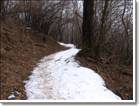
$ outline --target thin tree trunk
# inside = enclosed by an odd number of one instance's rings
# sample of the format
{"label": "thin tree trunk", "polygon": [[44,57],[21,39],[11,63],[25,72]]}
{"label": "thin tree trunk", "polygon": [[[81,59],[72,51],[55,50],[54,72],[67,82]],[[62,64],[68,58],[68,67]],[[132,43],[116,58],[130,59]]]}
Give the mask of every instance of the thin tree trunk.
{"label": "thin tree trunk", "polygon": [[102,12],[101,22],[100,29],[100,33],[98,38],[100,39],[97,39],[97,54],[99,58],[100,56],[100,52],[103,48],[105,36],[106,30],[106,24],[108,13],[108,8],[109,0],[105,0],[104,2],[105,2]]}
{"label": "thin tree trunk", "polygon": [[124,18],[125,13],[126,9],[126,0],[124,0],[124,7],[122,15],[122,23],[124,27],[125,34],[124,35],[125,42],[124,43],[124,49],[126,49],[126,50],[124,53],[126,59],[129,55],[127,54],[129,53],[128,50],[129,52],[128,47],[128,38],[129,36],[126,24]]}

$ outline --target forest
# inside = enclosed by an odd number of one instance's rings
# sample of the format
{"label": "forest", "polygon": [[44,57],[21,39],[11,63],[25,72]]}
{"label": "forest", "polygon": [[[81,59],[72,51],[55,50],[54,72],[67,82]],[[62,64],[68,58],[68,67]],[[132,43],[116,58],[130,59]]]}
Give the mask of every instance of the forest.
{"label": "forest", "polygon": [[[65,100],[83,98],[81,94],[76,93],[77,91],[72,90],[78,90],[76,86],[73,86],[73,82],[79,84],[78,86],[84,89],[86,94],[83,95],[85,99],[95,99],[87,93],[88,90],[93,88],[93,92],[96,93],[94,89],[94,85],[91,76],[91,81],[84,78],[88,78],[88,74],[85,74],[83,81],[88,81],[91,86],[92,87],[86,88],[80,82],[80,76],[83,71],[88,72],[88,70],[84,70],[79,68],[79,73],[73,75],[79,75],[79,79],[72,82],[73,76],[69,77],[70,79],[67,83],[72,84],[71,86],[65,87],[60,87],[63,89],[55,88],[58,90],[64,90],[64,92],[56,92],[51,86],[52,90],[48,89],[49,86],[43,84],[52,84],[46,79],[42,85],[48,94],[45,95],[40,88],[36,88],[31,91],[31,87],[35,87],[31,81],[42,81],[32,75],[39,75],[34,72],[41,72],[41,69],[46,69],[43,74],[39,74],[44,76],[46,72],[54,71],[56,71],[61,74],[55,74],[59,76],[58,77],[63,79],[65,73],[62,69],[65,65],[64,71],[74,72],[76,66],[82,66],[92,70],[96,72],[105,82],[105,86],[114,94],[109,96],[119,96],[123,100],[133,100],[133,84],[133,16],[133,0],[0,0],[0,28],[1,26],[0,34],[0,67],[1,71],[0,76],[0,99],[3,100],[48,99],[58,100],[63,99]],[[54,62],[56,62],[53,67],[53,61],[49,62],[52,57],[54,58]],[[42,68],[41,63],[45,65],[45,61],[46,59],[46,68]],[[51,69],[53,68],[62,63],[62,65],[56,69]],[[103,99],[106,100],[104,97],[108,98],[113,99],[108,96],[103,96],[101,95]],[[41,90],[39,95],[35,92],[40,89]],[[50,71],[49,70],[49,64],[52,63],[52,68],[50,67]],[[101,83],[97,80],[95,86]],[[58,52],[65,52],[62,56]],[[65,94],[69,90],[70,95]],[[39,70],[34,71],[37,66]],[[57,58],[53,57],[53,55],[59,57]],[[56,77],[57,85],[59,83]],[[49,56],[45,59],[42,59],[44,57]],[[63,80],[67,80],[66,76]],[[31,97],[30,93],[34,93]],[[78,93],[82,92],[80,89]],[[97,99],[97,103],[99,98],[94,98]],[[61,61],[58,64],[57,61]],[[43,76],[42,78],[48,78]],[[61,84],[59,87],[65,84]],[[74,66],[70,65],[75,64]],[[60,93],[60,95],[56,94]],[[74,98],[73,93],[75,96]]]}

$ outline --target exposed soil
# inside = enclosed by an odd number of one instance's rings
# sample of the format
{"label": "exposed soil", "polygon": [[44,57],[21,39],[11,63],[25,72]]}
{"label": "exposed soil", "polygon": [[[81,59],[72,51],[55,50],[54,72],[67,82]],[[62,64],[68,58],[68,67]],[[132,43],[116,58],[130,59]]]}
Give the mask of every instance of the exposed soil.
{"label": "exposed soil", "polygon": [[20,27],[20,25],[11,22],[14,22],[12,21],[7,21],[2,23],[1,22],[1,27],[0,44],[1,42],[0,49],[0,98],[1,100],[5,100],[8,99],[8,96],[17,91],[19,92],[19,95],[16,96],[16,99],[20,99],[22,100],[26,99],[26,94],[24,90],[24,85],[23,81],[28,79],[28,77],[31,73],[34,67],[41,58],[48,55],[65,49],[65,48],[61,46],[51,38],[49,36],[47,39],[45,43],[43,43],[43,34],[36,32],[33,31],[29,29],[25,31],[25,27]]}
{"label": "exposed soil", "polygon": [[77,60],[79,60],[81,65],[92,69],[99,74],[100,74],[105,81],[107,87],[119,96],[124,100],[132,100],[133,98],[133,66],[131,65],[128,66],[124,65],[112,64],[108,63],[107,65],[107,63],[103,63],[100,61],[94,60],[90,57],[84,55],[82,55],[86,53],[79,52],[76,57]]}

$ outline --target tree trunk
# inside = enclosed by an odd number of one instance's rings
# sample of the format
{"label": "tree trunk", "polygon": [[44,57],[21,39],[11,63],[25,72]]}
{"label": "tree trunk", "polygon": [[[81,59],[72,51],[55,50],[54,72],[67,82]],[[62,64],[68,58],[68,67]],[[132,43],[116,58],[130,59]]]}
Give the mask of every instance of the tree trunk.
{"label": "tree trunk", "polygon": [[87,50],[93,54],[92,44],[92,40],[91,39],[93,35],[93,20],[94,10],[93,12],[94,1],[92,0],[84,0],[83,9],[83,24],[82,29],[83,27],[82,31],[83,29],[82,42],[83,50],[86,50],[87,52]]}
{"label": "tree trunk", "polygon": [[5,8],[4,10],[5,6],[4,8],[4,0],[0,0],[0,19],[2,19],[3,18],[5,13],[4,12]]}

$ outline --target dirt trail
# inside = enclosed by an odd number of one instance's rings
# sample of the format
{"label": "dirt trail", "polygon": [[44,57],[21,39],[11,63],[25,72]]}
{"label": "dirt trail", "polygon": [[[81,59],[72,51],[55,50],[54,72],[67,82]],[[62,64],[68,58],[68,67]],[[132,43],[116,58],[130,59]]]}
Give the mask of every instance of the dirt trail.
{"label": "dirt trail", "polygon": [[48,56],[43,57],[37,65],[32,72],[32,75],[30,75],[29,80],[25,82],[25,87],[27,95],[28,100],[48,100],[46,101],[53,100],[67,100],[67,101],[71,100],[75,101],[80,100],[83,102],[89,101],[94,102],[114,102],[119,101],[122,99],[120,97],[116,95],[106,87],[104,80],[102,79],[100,75],[93,70],[89,69],[90,68],[80,66],[78,62],[75,60],[75,56],[80,50],[69,44],[65,44],[66,47],[70,46],[71,48],[70,49],[55,53]]}

